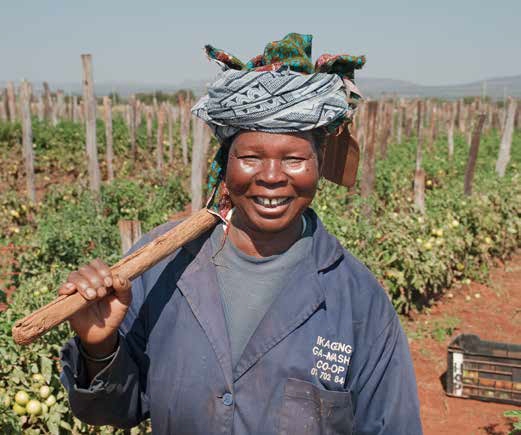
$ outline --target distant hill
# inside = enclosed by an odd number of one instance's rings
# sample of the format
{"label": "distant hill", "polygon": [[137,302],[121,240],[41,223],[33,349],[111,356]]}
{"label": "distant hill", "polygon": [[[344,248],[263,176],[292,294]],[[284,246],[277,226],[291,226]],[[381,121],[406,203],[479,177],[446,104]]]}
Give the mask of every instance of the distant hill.
{"label": "distant hill", "polygon": [[468,96],[479,96],[483,94],[494,99],[503,99],[505,94],[508,96],[521,97],[521,75],[507,77],[493,78],[483,81],[460,84],[439,86],[425,86],[405,81],[390,79],[368,78],[360,77],[356,82],[360,89],[365,95],[373,97],[381,96],[383,94],[395,94],[405,97],[428,97],[451,98],[460,98]]}
{"label": "distant hill", "polygon": [[[386,94],[392,94],[404,97],[433,97],[454,99],[469,96],[479,96],[484,94],[494,99],[503,99],[505,95],[521,98],[521,75],[507,77],[491,78],[486,80],[460,84],[437,86],[426,86],[407,81],[393,79],[360,77],[355,81],[365,96],[376,98]],[[114,91],[124,97],[134,93],[143,92],[147,93],[157,91],[174,92],[180,89],[192,89],[196,95],[202,95],[211,79],[205,81],[186,81],[178,84],[125,82],[95,82],[96,95],[106,95]],[[81,94],[81,82],[75,83],[49,83],[52,90],[63,89],[66,93]],[[36,93],[41,91],[41,83],[33,83]],[[0,88],[5,87],[5,81],[0,81]]]}

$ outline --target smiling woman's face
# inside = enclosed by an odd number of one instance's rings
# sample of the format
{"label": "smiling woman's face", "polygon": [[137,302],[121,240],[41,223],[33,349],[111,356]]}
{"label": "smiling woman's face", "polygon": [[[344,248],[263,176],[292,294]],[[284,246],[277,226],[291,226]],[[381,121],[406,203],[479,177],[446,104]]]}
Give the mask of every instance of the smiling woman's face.
{"label": "smiling woman's face", "polygon": [[312,201],[316,191],[319,178],[319,168],[317,154],[314,147],[311,134],[277,134],[261,132],[247,131],[238,134],[231,145],[226,172],[225,182],[235,209],[236,218],[249,229],[258,232],[278,233],[290,228],[294,225],[300,225],[299,217]]}

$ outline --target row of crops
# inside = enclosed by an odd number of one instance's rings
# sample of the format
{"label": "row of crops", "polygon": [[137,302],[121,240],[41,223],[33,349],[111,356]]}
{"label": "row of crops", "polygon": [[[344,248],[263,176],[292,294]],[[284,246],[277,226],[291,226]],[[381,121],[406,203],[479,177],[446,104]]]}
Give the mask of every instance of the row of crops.
{"label": "row of crops", "polygon": [[[103,184],[99,203],[94,201],[87,187],[87,170],[84,152],[84,127],[66,120],[53,127],[34,119],[33,126],[38,204],[29,204],[23,192],[23,164],[21,148],[21,128],[19,124],[0,124],[0,247],[10,248],[13,261],[4,261],[0,278],[0,290],[14,289],[7,310],[0,314],[0,433],[113,433],[111,428],[94,429],[85,425],[72,416],[59,380],[58,350],[71,333],[66,324],[54,330],[30,347],[22,348],[13,343],[9,333],[14,321],[53,299],[57,288],[71,270],[97,256],[112,264],[120,257],[120,244],[117,223],[120,219],[140,219],[145,232],[165,221],[189,202],[189,171],[180,162],[178,125],[175,131],[176,160],[161,172],[154,170],[154,154],[147,146],[145,126],[138,131],[139,159],[134,163],[128,154],[128,132],[124,121],[117,116],[113,125],[116,179],[110,184]],[[414,207],[413,195],[416,143],[414,136],[402,144],[390,143],[386,159],[376,160],[376,191],[371,199],[365,199],[323,180],[313,207],[329,229],[346,248],[368,265],[386,289],[397,310],[404,313],[424,307],[450,286],[465,286],[470,279],[486,280],[488,270],[495,259],[506,259],[521,243],[521,132],[516,130],[513,141],[511,161],[505,177],[498,179],[494,170],[500,139],[497,130],[490,130],[481,140],[472,196],[463,196],[463,180],[469,147],[466,137],[456,136],[453,160],[448,161],[446,137],[440,135],[430,149],[425,149],[423,166],[426,173],[426,214],[418,214]],[[104,151],[103,123],[99,121],[100,162]],[[371,206],[372,214],[367,216],[367,201]]]}

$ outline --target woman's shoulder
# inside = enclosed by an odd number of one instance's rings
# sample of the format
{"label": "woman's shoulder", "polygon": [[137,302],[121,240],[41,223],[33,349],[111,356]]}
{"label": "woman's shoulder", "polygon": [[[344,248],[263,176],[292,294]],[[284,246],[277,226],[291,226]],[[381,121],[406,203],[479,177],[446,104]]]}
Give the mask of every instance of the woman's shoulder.
{"label": "woman's shoulder", "polygon": [[373,273],[362,261],[341,245],[336,237],[325,230],[319,232],[319,237],[329,239],[328,244],[331,252],[336,244],[337,253],[331,259],[338,255],[338,260],[323,272],[323,276],[327,298],[327,293],[333,294],[339,306],[350,310],[353,314],[353,321],[359,323],[365,323],[371,318],[373,322],[378,318],[379,324],[386,323],[392,319],[396,314],[388,295]]}

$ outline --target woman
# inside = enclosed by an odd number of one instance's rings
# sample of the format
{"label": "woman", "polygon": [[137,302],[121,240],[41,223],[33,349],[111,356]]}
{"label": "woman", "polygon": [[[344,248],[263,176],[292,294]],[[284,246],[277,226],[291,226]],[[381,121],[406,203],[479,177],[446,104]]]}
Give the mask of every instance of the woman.
{"label": "woman", "polygon": [[[220,212],[228,217],[213,230],[174,253],[131,283],[112,276],[107,266],[98,259],[72,273],[59,294],[79,293],[98,302],[69,320],[77,336],[63,348],[63,382],[68,391],[72,409],[79,418],[90,423],[130,427],[150,416],[154,433],[219,434],[331,433],[350,434],[421,434],[416,386],[407,342],[393,307],[374,277],[329,234],[309,206],[317,190],[325,139],[323,129],[345,121],[355,108],[346,101],[345,83],[335,74],[298,71],[310,55],[311,36],[293,34],[267,46],[262,58],[255,58],[246,65],[222,51],[207,46],[209,56],[219,61],[226,70],[193,111],[208,122],[223,145],[210,180],[220,189]],[[170,222],[150,232],[134,249],[176,225]],[[357,60],[348,64],[348,74],[356,67]],[[103,299],[109,287],[115,292]]]}

